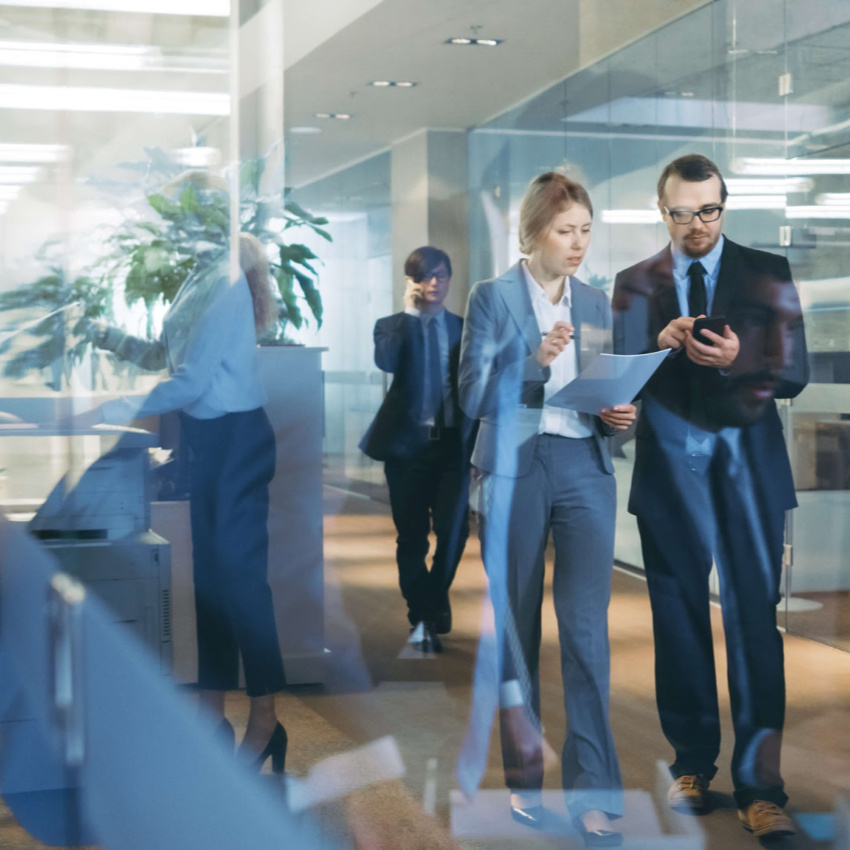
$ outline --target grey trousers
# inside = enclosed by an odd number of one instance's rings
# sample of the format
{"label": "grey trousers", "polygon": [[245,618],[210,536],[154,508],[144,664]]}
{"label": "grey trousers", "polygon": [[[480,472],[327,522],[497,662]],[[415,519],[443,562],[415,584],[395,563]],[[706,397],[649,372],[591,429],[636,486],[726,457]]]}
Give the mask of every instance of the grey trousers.
{"label": "grey trousers", "polygon": [[[607,618],[613,566],[616,495],[614,476],[606,473],[595,440],[542,435],[538,439],[530,474],[514,480],[493,475],[490,486],[513,488],[505,575],[509,612],[505,624],[502,681],[519,680],[533,719],[540,717],[539,657],[544,576],[544,554],[551,530],[555,552],[553,592],[559,635],[567,730],[562,759],[562,780],[571,814],[575,817],[590,809],[600,809],[613,816],[622,814],[622,779],[608,718],[610,657]],[[502,748],[508,786],[514,790],[541,788],[543,759],[524,759],[532,768],[525,777],[506,770],[516,754],[503,722]]]}

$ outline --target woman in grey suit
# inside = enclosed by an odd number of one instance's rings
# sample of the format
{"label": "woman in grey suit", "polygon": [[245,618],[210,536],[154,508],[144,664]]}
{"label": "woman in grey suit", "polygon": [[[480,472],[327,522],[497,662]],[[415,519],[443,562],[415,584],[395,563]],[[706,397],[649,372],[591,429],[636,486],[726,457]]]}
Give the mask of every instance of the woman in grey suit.
{"label": "woman in grey suit", "polygon": [[490,582],[500,646],[500,720],[503,758],[513,818],[532,827],[541,827],[544,814],[541,795],[543,769],[538,669],[546,544],[551,530],[555,551],[553,594],[559,631],[568,731],[562,757],[562,778],[573,823],[589,846],[616,846],[623,839],[609,821],[622,814],[621,776],[608,721],[609,659],[607,616],[612,572],[616,498],[613,470],[605,438],[630,425],[637,411],[628,403],[589,416],[548,403],[602,349],[610,347],[611,314],[607,296],[574,278],[589,244],[593,208],[584,187],[553,171],[533,180],[521,205],[520,249],[529,256],[496,279],[476,284],[470,295],[461,348],[459,394],[462,410],[481,423],[471,463],[482,473],[483,558]]}

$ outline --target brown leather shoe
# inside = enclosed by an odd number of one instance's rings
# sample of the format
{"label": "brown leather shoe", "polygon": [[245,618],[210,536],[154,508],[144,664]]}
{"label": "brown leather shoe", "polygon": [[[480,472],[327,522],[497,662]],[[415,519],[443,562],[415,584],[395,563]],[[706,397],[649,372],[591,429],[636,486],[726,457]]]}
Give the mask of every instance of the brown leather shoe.
{"label": "brown leather shoe", "polygon": [[761,800],[755,800],[745,808],[738,810],[738,816],[745,830],[750,832],[758,838],[775,838],[795,834],[796,831],[790,819],[779,805],[769,801]]}
{"label": "brown leather shoe", "polygon": [[710,781],[704,774],[685,774],[676,778],[668,791],[668,804],[675,810],[687,813],[702,813],[706,811],[708,804],[708,790]]}

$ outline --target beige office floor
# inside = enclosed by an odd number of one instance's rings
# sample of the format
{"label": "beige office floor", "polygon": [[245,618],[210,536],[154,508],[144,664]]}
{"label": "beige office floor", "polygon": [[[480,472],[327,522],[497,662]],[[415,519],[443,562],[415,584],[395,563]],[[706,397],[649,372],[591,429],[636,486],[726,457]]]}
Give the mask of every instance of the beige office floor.
{"label": "beige office floor", "polygon": [[[327,644],[331,651],[326,685],[294,687],[280,698],[280,711],[290,735],[287,771],[302,776],[324,758],[392,734],[406,766],[405,778],[359,792],[342,801],[321,806],[315,814],[330,833],[341,838],[357,831],[359,846],[370,850],[457,847],[467,849],[580,847],[574,838],[543,836],[514,826],[508,815],[495,728],[481,793],[470,813],[455,812],[454,825],[466,834],[451,838],[454,768],[467,719],[484,581],[476,538],[471,537],[453,589],[454,631],[444,642],[445,653],[433,658],[406,657],[407,621],[398,590],[394,560],[394,531],[386,506],[333,486],[326,488],[325,550],[327,579]],[[803,813],[831,812],[838,794],[850,798],[850,655],[806,639],[785,637],[788,701],[783,763],[791,811]],[[638,577],[617,571],[609,618],[612,649],[611,717],[628,795],[624,832],[633,847],[654,828],[658,759],[669,758],[669,749],[661,733],[654,704],[652,635],[646,584]],[[757,842],[738,826],[728,769],[732,743],[720,611],[713,610],[724,725],[724,744],[714,788],[716,810],[706,817],[688,819],[704,831],[707,849],[756,847]],[[565,726],[551,588],[548,584],[544,608],[541,666],[543,724],[555,752],[560,750]],[[7,810],[0,807],[0,849],[42,847],[18,829]],[[247,715],[247,701],[240,693],[228,696],[228,713],[241,733]],[[825,847],[802,832],[797,837],[772,844],[780,849]],[[559,767],[548,765],[545,787],[554,792],[559,786]],[[433,816],[424,813],[423,802],[433,809]]]}

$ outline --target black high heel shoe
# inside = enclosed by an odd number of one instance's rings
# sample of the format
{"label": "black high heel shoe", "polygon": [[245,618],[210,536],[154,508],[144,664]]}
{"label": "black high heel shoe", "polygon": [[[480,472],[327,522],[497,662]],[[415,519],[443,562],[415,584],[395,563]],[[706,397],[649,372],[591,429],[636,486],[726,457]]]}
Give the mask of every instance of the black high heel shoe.
{"label": "black high heel shoe", "polygon": [[268,742],[262,752],[254,762],[254,766],[258,771],[262,771],[262,766],[270,756],[272,760],[272,773],[281,775],[284,771],[286,754],[288,742],[288,737],[285,729],[281,723],[277,722],[272,734]]}

